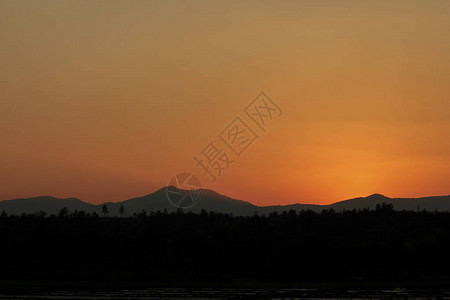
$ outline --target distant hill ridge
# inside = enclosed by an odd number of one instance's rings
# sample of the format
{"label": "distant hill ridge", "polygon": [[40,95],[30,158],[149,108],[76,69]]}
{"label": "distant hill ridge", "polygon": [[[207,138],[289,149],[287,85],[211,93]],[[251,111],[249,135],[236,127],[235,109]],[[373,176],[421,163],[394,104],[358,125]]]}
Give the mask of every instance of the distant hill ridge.
{"label": "distant hill ridge", "polygon": [[[186,210],[196,213],[206,210],[245,216],[254,214],[256,212],[260,214],[268,214],[272,212],[280,212],[293,209],[297,211],[306,210],[311,210],[319,212],[325,209],[333,209],[337,211],[369,208],[374,209],[377,204],[388,203],[393,204],[395,210],[407,210],[414,211],[418,210],[437,211],[450,211],[450,195],[444,196],[436,196],[416,198],[390,198],[380,194],[375,194],[365,197],[360,197],[346,200],[327,205],[305,204],[300,204],[265,206],[257,206],[246,201],[234,199],[218,193],[216,191],[204,189],[201,193],[200,199],[196,205]],[[150,194],[140,197],[133,198],[119,202],[107,202],[102,204],[96,205],[82,201],[76,198],[68,198],[60,199],[49,196],[44,196],[0,201],[0,212],[4,211],[8,214],[37,213],[43,211],[49,214],[58,214],[62,208],[67,207],[70,212],[79,211],[83,210],[87,213],[91,213],[95,212],[101,215],[103,205],[107,206],[109,211],[108,216],[115,216],[119,215],[120,206],[124,205],[126,216],[130,216],[136,213],[140,213],[144,210],[148,213],[152,211],[165,211],[172,212],[178,209],[168,201],[166,192],[168,188],[175,191],[184,192],[172,186],[162,188]]]}

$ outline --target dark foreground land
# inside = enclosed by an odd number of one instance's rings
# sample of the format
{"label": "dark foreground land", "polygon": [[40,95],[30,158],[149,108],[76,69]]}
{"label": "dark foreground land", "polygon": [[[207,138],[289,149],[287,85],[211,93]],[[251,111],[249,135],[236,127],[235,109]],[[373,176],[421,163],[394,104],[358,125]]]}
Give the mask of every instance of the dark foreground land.
{"label": "dark foreground land", "polygon": [[0,289],[13,291],[20,289],[25,285],[29,288],[56,287],[104,288],[183,287],[261,288],[270,287],[334,287],[354,285],[364,287],[395,286],[432,288],[450,286],[450,213],[420,212],[395,212],[390,205],[383,205],[374,210],[350,211],[339,213],[328,211],[317,213],[306,211],[299,213],[293,211],[266,216],[238,217],[213,213],[190,214],[181,212],[169,214],[164,213],[144,214],[128,218],[115,218],[90,216],[81,212],[47,217],[40,215],[0,216]]}

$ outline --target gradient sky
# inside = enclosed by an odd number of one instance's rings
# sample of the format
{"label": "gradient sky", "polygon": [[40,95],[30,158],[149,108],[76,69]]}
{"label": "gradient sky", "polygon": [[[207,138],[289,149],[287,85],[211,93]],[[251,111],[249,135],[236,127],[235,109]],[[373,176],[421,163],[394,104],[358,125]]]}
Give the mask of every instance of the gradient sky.
{"label": "gradient sky", "polygon": [[[196,173],[204,187],[261,205],[297,203],[328,203],[378,192],[393,197],[412,197],[450,194],[450,1],[59,1],[0,1],[0,199],[48,195],[79,198],[92,203],[121,200],[150,193],[167,184],[172,176],[183,171]],[[193,159],[235,116],[242,116],[243,108],[263,90],[285,111],[214,184],[195,165]]]}

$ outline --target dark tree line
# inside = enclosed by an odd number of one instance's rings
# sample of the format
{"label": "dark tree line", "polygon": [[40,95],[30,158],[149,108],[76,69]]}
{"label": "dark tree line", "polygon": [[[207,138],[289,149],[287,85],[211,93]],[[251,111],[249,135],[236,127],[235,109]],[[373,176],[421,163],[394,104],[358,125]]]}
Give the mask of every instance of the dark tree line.
{"label": "dark tree line", "polygon": [[187,213],[180,210],[175,213],[157,212],[143,212],[132,217],[104,217],[79,211],[70,213],[64,209],[56,216],[48,216],[43,212],[31,215],[9,216],[5,213],[0,214],[0,255],[5,259],[0,270],[0,279],[99,280],[204,281],[244,281],[261,280],[276,281],[421,280],[444,280],[450,278],[450,213],[393,211],[392,206],[384,204],[371,211],[367,210],[338,212],[327,210],[317,213],[311,211],[274,213],[267,216],[238,217],[226,214],[203,212],[199,214]]}

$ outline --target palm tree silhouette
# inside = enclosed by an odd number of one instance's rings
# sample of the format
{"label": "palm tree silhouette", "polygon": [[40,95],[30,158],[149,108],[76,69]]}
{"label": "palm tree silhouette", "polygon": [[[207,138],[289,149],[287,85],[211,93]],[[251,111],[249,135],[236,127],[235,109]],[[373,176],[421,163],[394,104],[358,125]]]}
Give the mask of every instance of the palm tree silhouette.
{"label": "palm tree silhouette", "polygon": [[105,217],[108,213],[108,209],[105,203],[102,208],[102,212]]}

